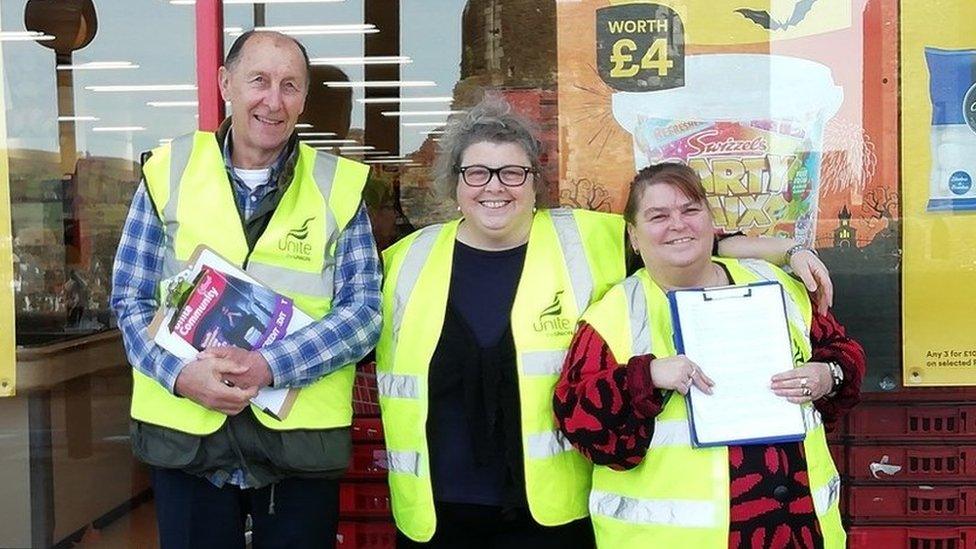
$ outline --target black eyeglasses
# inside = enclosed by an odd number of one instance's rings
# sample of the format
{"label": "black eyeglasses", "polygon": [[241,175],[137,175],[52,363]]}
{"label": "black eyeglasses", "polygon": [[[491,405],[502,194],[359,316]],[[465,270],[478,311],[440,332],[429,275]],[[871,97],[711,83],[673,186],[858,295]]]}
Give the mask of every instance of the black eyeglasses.
{"label": "black eyeglasses", "polygon": [[470,165],[468,166],[458,166],[454,169],[460,174],[463,181],[466,185],[473,187],[481,187],[487,185],[493,176],[496,176],[501,184],[508,187],[516,187],[524,184],[529,173],[535,173],[534,168],[517,165],[507,165],[496,168],[492,168],[482,165]]}

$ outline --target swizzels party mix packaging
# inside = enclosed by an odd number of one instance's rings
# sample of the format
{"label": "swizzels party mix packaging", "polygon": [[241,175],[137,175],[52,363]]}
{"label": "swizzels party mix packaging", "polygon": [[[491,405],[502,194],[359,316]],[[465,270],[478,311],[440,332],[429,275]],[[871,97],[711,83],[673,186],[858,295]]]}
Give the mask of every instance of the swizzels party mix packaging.
{"label": "swizzels party mix packaging", "polygon": [[717,228],[730,232],[741,230],[754,234],[791,237],[812,246],[816,231],[823,126],[837,111],[844,97],[841,88],[834,85],[829,68],[809,60],[769,55],[710,54],[687,57],[685,87],[653,92],[618,92],[613,95],[614,118],[633,135],[636,168],[664,161],[680,161],[695,169],[702,179]]}

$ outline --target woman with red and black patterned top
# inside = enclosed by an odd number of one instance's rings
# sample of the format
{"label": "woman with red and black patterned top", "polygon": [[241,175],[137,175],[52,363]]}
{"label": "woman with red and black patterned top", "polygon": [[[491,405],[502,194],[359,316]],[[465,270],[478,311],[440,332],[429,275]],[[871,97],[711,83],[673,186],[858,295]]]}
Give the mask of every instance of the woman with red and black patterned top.
{"label": "woman with red and black patterned top", "polygon": [[[686,394],[692,385],[708,394],[713,383],[703,370],[682,355],[659,358],[651,354],[617,358],[601,333],[584,321],[579,325],[554,394],[554,409],[561,429],[571,443],[595,464],[623,472],[638,467],[649,452],[667,452],[667,446],[648,449],[655,431],[655,419],[665,406],[665,390]],[[649,275],[663,289],[716,286],[735,283],[725,266],[711,261],[711,216],[697,175],[683,165],[664,164],[644,169],[634,180],[625,213],[631,242],[641,256]],[[824,543],[809,484],[803,442],[729,447],[729,547],[770,548],[821,548]],[[857,403],[866,360],[861,346],[846,335],[845,330],[824,307],[814,312],[810,333],[812,356],[807,364],[776,376],[770,381],[773,392],[796,403],[812,402],[820,414],[827,430],[831,430],[845,412]],[[655,546],[650,539],[645,546]]]}

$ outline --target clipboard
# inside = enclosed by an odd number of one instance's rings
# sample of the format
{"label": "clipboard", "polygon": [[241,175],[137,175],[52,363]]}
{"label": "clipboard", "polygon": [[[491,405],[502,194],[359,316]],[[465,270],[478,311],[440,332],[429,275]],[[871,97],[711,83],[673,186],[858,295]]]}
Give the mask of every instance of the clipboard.
{"label": "clipboard", "polygon": [[668,291],[675,347],[678,354],[685,354],[716,382],[713,395],[707,395],[694,387],[685,395],[692,446],[697,447],[782,443],[803,441],[807,429],[803,407],[775,395],[769,387],[769,377],[794,366],[784,292],[779,282],[768,281],[742,285]]}
{"label": "clipboard", "polygon": [[[200,351],[192,346],[189,342],[173,333],[173,327],[176,321],[176,314],[186,293],[192,292],[204,269],[210,268],[215,269],[221,273],[254,285],[265,286],[262,282],[233,264],[205,245],[200,244],[187,261],[187,269],[162,283],[164,294],[161,298],[161,306],[157,311],[148,327],[148,332],[154,343],[172,354],[185,361],[193,360]],[[283,421],[289,414],[301,389],[265,387],[251,400],[251,404],[278,421]],[[294,331],[311,323],[312,318],[296,308],[290,318],[288,328]]]}

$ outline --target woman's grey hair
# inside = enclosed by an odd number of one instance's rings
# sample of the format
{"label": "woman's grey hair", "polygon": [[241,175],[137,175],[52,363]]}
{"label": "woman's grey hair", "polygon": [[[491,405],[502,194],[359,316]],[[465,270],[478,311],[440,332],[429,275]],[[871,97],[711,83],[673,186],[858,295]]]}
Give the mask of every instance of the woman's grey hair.
{"label": "woman's grey hair", "polygon": [[543,144],[537,137],[536,127],[532,122],[515,112],[507,101],[498,96],[487,96],[476,105],[465,112],[451,116],[440,139],[440,151],[434,163],[434,189],[441,197],[454,199],[457,185],[459,184],[458,171],[463,154],[469,146],[483,141],[497,144],[512,143],[519,145],[527,155],[534,173],[534,187],[537,208],[547,205],[548,191],[541,169],[541,157],[543,153]]}

